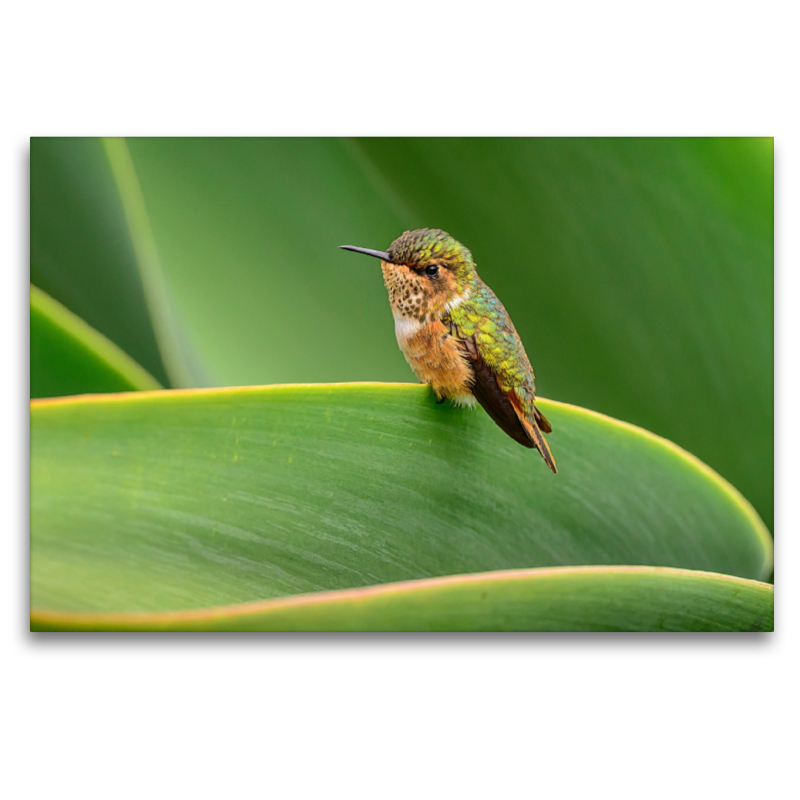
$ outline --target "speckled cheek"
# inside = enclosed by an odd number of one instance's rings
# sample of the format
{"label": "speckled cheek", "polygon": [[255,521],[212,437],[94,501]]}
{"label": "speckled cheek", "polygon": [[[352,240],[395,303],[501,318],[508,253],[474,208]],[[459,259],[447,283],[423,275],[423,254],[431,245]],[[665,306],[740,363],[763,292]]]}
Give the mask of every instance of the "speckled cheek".
{"label": "speckled cheek", "polygon": [[384,281],[388,291],[390,303],[394,314],[399,316],[422,321],[425,315],[425,291],[416,275],[405,267],[383,262],[383,269]]}

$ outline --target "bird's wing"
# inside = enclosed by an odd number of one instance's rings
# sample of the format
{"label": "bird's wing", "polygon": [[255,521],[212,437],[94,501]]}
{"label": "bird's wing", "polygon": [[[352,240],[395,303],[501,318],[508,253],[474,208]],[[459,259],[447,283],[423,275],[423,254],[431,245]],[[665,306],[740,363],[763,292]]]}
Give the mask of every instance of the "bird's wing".
{"label": "bird's wing", "polygon": [[552,430],[550,423],[531,400],[530,404],[533,410],[532,416],[526,413],[525,404],[520,396],[513,388],[506,390],[501,386],[496,372],[483,357],[480,347],[474,335],[461,338],[460,344],[474,371],[473,394],[497,425],[516,441],[524,446],[537,449],[553,472],[557,472],[556,465],[549,447],[541,432],[548,432]]}
{"label": "bird's wing", "polygon": [[473,335],[460,340],[461,346],[473,369],[474,377],[473,394],[495,423],[517,442],[533,449],[535,445],[528,435],[507,393],[501,389],[495,373],[482,356]]}

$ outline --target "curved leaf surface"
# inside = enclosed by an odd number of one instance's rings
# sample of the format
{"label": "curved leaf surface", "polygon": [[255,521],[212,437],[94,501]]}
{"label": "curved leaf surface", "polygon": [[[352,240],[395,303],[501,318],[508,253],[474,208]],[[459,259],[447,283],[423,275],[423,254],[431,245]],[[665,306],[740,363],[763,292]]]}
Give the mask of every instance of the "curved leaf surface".
{"label": "curved leaf surface", "polygon": [[719,574],[650,567],[615,566],[611,567],[574,567],[487,573],[416,581],[335,592],[327,592],[219,608],[149,614],[82,614],[33,610],[31,620],[32,630],[177,631],[675,631],[772,631],[774,626],[774,591],[771,585]]}
{"label": "curved leaf surface", "polygon": [[135,390],[151,390],[160,388],[156,380],[110,341],[36,287],[31,286],[30,327],[30,392],[32,398],[36,398],[93,393],[121,392]]}
{"label": "curved leaf surface", "polygon": [[560,565],[633,564],[681,567],[758,578],[767,577],[771,563],[771,539],[752,508],[731,486],[685,451],[642,430],[589,411],[543,400],[541,406],[555,427],[550,441],[561,471],[554,477],[537,455],[511,441],[484,413],[437,406],[426,386],[414,385],[342,384],[147,393],[33,402],[32,411],[31,592],[34,607],[68,611],[159,611],[202,607],[453,574]]}

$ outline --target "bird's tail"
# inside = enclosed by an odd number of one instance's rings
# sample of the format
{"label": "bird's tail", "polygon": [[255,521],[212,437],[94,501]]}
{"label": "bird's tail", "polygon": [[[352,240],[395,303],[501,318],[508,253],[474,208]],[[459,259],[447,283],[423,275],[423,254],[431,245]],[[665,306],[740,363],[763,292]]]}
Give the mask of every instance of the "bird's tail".
{"label": "bird's tail", "polygon": [[538,426],[535,422],[526,424],[527,421],[523,421],[523,425],[550,469],[555,475],[557,472],[557,467],[554,459],[548,444],[541,432]]}
{"label": "bird's tail", "polygon": [[515,393],[510,393],[509,398],[526,433],[553,473],[557,474],[556,464],[550,449],[541,431],[551,432],[552,428],[549,422],[534,404],[533,413],[530,417],[524,413],[519,400]]}

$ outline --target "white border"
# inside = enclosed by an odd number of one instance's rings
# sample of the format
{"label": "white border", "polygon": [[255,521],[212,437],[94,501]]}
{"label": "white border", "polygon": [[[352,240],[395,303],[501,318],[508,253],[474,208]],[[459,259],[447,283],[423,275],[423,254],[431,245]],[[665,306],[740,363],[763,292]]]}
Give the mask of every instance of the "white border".
{"label": "white border", "polygon": [[[5,289],[2,295],[3,371],[15,381],[4,402],[3,508],[8,510],[2,560],[5,780],[13,797],[471,796],[602,797],[782,797],[795,781],[790,733],[798,714],[797,553],[797,377],[798,291],[797,204],[796,29],[787,4],[588,2],[473,5],[461,3],[195,4],[148,2],[19,4],[4,13],[2,207]],[[772,135],[776,136],[777,501],[778,634],[762,636],[330,637],[46,637],[27,634],[27,515],[26,306],[28,138],[31,134],[489,134]]]}

